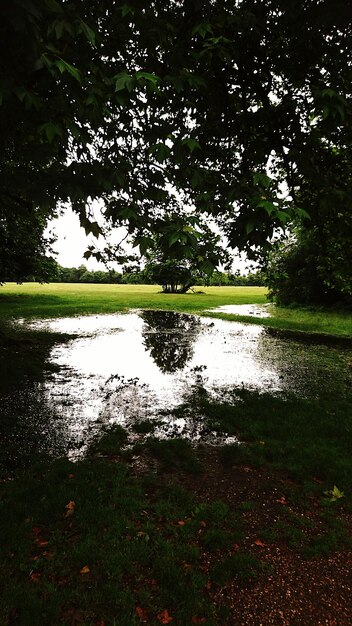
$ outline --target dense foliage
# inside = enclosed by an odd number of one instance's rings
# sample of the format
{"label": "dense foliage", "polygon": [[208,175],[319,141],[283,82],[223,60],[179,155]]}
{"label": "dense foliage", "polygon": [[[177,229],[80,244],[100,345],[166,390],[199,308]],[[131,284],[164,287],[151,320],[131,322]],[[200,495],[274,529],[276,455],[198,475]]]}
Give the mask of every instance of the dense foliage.
{"label": "dense foliage", "polygon": [[[200,216],[214,219],[231,246],[247,250],[264,249],[275,228],[306,219],[306,213],[325,216],[337,204],[340,212],[350,213],[351,203],[349,182],[351,138],[352,68],[348,57],[351,47],[351,1],[321,0],[302,1],[256,0],[202,2],[198,0],[154,0],[150,4],[135,0],[91,0],[3,0],[0,10],[1,47],[0,120],[1,167],[0,172],[1,226],[8,240],[7,249],[11,255],[11,217],[25,211],[27,227],[22,235],[26,243],[39,215],[43,225],[61,202],[70,201],[86,231],[98,235],[107,228],[124,225],[143,255],[153,245],[155,234],[163,236],[168,257],[177,258],[192,248],[193,227]],[[101,199],[106,226],[100,227],[90,211],[93,200]],[[12,266],[19,279],[26,269],[14,241]],[[217,261],[204,260],[202,271],[210,273]],[[177,220],[165,230],[165,219],[177,215]],[[344,230],[341,236],[349,242],[352,232]],[[46,243],[39,237],[38,248]],[[0,272],[6,262],[2,256]]]}
{"label": "dense foliage", "polygon": [[352,298],[351,267],[345,266],[351,254],[347,250],[345,255],[341,254],[342,241],[337,241],[333,236],[325,242],[319,237],[316,228],[300,232],[274,247],[268,258],[265,274],[266,278],[265,282],[269,288],[269,298],[284,306],[293,304],[302,305],[316,304],[325,305],[340,303],[352,305]]}

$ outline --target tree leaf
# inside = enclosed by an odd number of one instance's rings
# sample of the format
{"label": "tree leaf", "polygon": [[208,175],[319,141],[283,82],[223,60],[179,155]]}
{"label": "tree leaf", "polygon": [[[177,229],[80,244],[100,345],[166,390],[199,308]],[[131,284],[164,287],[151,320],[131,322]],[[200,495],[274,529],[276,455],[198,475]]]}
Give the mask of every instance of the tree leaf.
{"label": "tree leaf", "polygon": [[201,271],[208,275],[211,275],[213,272],[215,268],[213,264],[208,260],[206,260],[202,262],[200,266]]}
{"label": "tree leaf", "polygon": [[169,157],[170,153],[170,149],[166,144],[162,143],[159,143],[154,146],[151,147],[150,152],[154,154],[155,154],[156,160],[160,163],[162,163]]}
{"label": "tree leaf", "polygon": [[61,58],[55,61],[55,65],[57,66],[61,73],[63,73],[66,71],[75,78],[75,80],[81,84],[82,80],[81,79],[81,75],[78,69],[73,66],[65,61]]}
{"label": "tree leaf", "polygon": [[43,124],[39,127],[39,131],[45,133],[49,143],[53,143],[52,142],[56,135],[57,136],[62,137],[62,132],[60,128],[56,125],[51,122],[46,122],[48,123]]}
{"label": "tree leaf", "polygon": [[201,147],[198,141],[193,138],[189,137],[182,140],[182,145],[187,145],[191,153],[192,154],[195,149],[201,149]]}
{"label": "tree leaf", "polygon": [[180,240],[182,233],[181,233],[178,231],[170,234],[168,238],[168,243],[169,247],[170,247]]}
{"label": "tree leaf", "polygon": [[54,28],[57,40],[58,38],[59,40],[62,36],[64,32],[65,28],[65,22],[62,20],[56,20],[58,21],[54,22]]}
{"label": "tree leaf", "polygon": [[143,79],[155,85],[160,81],[159,77],[154,74],[142,71],[140,71],[136,73],[136,79],[138,80]]}
{"label": "tree leaf", "polygon": [[119,74],[114,78],[116,79],[115,84],[115,92],[121,91],[125,89],[129,92],[131,92],[133,88],[135,83],[135,79],[130,75],[126,72],[124,72]]}
{"label": "tree leaf", "polygon": [[139,241],[139,247],[141,255],[144,256],[148,250],[153,244],[154,242],[152,238],[148,237],[142,237]]}
{"label": "tree leaf", "polygon": [[148,619],[146,610],[139,606],[138,605],[135,609],[135,611],[136,615],[141,623],[147,623]]}
{"label": "tree leaf", "polygon": [[169,611],[165,609],[157,615],[157,617],[158,621],[162,624],[169,624],[172,620],[173,622],[173,617],[170,616],[168,612]]}
{"label": "tree leaf", "polygon": [[263,207],[270,216],[276,209],[276,208],[272,201],[271,203],[269,200],[264,199],[260,200],[256,206],[259,207]]}
{"label": "tree leaf", "polygon": [[335,485],[332,489],[324,492],[324,494],[328,496],[331,502],[332,501],[333,502],[344,497],[344,492],[342,491]]}
{"label": "tree leaf", "polygon": [[134,7],[130,6],[132,5],[125,4],[120,8],[121,12],[123,18],[124,17],[129,14],[133,15],[135,11]]}
{"label": "tree leaf", "polygon": [[71,517],[74,513],[76,505],[75,501],[69,501],[67,505],[65,506],[66,510],[65,516],[66,518]]}
{"label": "tree leaf", "polygon": [[283,505],[287,505],[288,503],[285,497],[286,496],[283,496],[278,499],[276,499],[276,502]]}
{"label": "tree leaf", "polygon": [[255,225],[253,221],[248,221],[250,222],[247,222],[245,230],[247,235],[254,231]]}
{"label": "tree leaf", "polygon": [[258,185],[266,189],[269,187],[272,181],[270,177],[266,174],[262,172],[255,172],[253,175],[253,180],[254,184]]}
{"label": "tree leaf", "polygon": [[258,539],[254,541],[254,544],[260,547],[265,547],[266,544],[259,539]]}
{"label": "tree leaf", "polygon": [[35,572],[31,574],[30,573],[30,578],[31,582],[38,583],[41,577],[41,573],[39,572]]}
{"label": "tree leaf", "polygon": [[99,237],[102,233],[101,229],[98,223],[97,222],[93,222],[91,223],[90,224],[90,231],[93,235],[94,237],[99,238]]}
{"label": "tree leaf", "polygon": [[81,19],[80,24],[83,32],[87,39],[92,45],[94,48],[96,45],[96,33],[82,20]]}
{"label": "tree leaf", "polygon": [[211,24],[209,23],[200,23],[200,24],[194,27],[192,31],[192,34],[198,34],[204,39],[207,33],[213,34],[213,30]]}
{"label": "tree leaf", "polygon": [[63,11],[63,7],[55,0],[46,0],[46,4],[47,4],[51,11],[56,12],[57,14],[61,14],[65,11]]}

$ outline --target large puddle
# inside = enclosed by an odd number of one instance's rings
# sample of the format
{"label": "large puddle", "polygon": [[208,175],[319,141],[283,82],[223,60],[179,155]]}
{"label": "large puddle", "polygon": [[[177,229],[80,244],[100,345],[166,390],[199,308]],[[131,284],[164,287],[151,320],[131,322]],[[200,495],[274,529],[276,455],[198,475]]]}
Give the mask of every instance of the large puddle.
{"label": "large puddle", "polygon": [[[237,389],[247,389],[276,394],[293,393],[301,397],[318,397],[323,388],[347,389],[349,384],[346,373],[346,350],[325,345],[310,346],[277,334],[273,336],[262,327],[165,311],[139,311],[125,314],[77,317],[22,323],[22,328],[39,329],[72,334],[72,339],[53,348],[48,359],[54,370],[37,383],[21,381],[16,392],[1,398],[3,409],[3,438],[20,454],[66,454],[71,458],[82,456],[94,438],[107,426],[117,423],[130,430],[132,439],[133,425],[143,420],[155,420],[155,437],[182,436],[213,443],[218,441],[216,434],[207,430],[200,417],[187,410],[181,416],[173,409],[187,402],[199,390],[215,399],[227,399]],[[12,429],[7,428],[12,419]]]}

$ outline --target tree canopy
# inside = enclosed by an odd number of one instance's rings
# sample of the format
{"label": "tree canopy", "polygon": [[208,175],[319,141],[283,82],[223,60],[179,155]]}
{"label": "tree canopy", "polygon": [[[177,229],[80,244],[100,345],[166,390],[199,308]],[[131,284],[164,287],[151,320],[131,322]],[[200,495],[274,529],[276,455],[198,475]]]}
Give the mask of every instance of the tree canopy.
{"label": "tree canopy", "polygon": [[[3,0],[0,10],[1,49],[0,116],[1,167],[0,171],[1,231],[11,240],[11,217],[27,213],[22,237],[29,240],[33,222],[46,222],[63,202],[70,202],[85,229],[97,236],[110,227],[124,225],[143,255],[153,244],[155,234],[165,237],[169,256],[178,257],[179,249],[192,248],[190,220],[213,219],[230,244],[253,255],[255,249],[263,250],[277,228],[296,222],[308,222],[308,214],[321,215],[337,202],[343,214],[351,210],[350,192],[352,72],[350,58],[352,1],[327,0],[236,0],[208,0],[154,0],[148,4],[139,0]],[[101,199],[106,226],[99,226],[89,209],[95,199]],[[178,215],[176,222],[164,231],[169,215]],[[343,229],[344,238],[352,234]]]}

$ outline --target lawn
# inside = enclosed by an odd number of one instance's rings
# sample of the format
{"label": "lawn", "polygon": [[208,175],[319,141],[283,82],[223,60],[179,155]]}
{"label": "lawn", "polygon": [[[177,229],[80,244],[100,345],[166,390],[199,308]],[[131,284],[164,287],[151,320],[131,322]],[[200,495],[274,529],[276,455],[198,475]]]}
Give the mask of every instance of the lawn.
{"label": "lawn", "polygon": [[95,313],[108,313],[126,310],[130,308],[159,309],[167,309],[191,312],[201,312],[213,307],[233,303],[240,304],[253,303],[262,304],[266,302],[266,289],[261,287],[242,287],[228,288],[222,287],[196,288],[187,294],[162,294],[159,285],[126,285],[50,284],[43,285],[35,283],[29,283],[20,285],[9,283],[0,288],[0,308],[2,315],[18,317],[45,316],[43,317]]}
{"label": "lawn", "polygon": [[[351,413],[350,372],[347,367],[339,388],[323,390],[313,399],[236,390],[236,398],[213,401],[196,388],[189,404],[176,410],[200,413],[211,431],[240,438],[242,445],[196,446],[183,439],[156,440],[151,423],[137,421],[132,435],[119,426],[108,428],[102,438],[93,443],[85,460],[75,463],[66,459],[45,460],[34,457],[29,466],[3,472],[0,487],[0,624],[6,626],[129,626],[170,624],[174,626],[290,625],[315,626],[319,624],[348,626],[352,623],[350,574],[347,563],[352,558],[351,439]],[[208,309],[225,304],[265,304],[265,289],[257,287],[215,287],[181,296],[161,295],[158,286],[66,285],[7,284],[0,289],[0,311],[5,324],[0,349],[2,403],[11,388],[15,394],[19,376],[34,386],[41,383],[42,369],[54,344],[70,338],[43,332],[8,330],[8,319],[106,313],[134,308],[169,309],[204,314]],[[292,331],[314,332],[324,341],[323,334],[351,336],[351,315],[341,312],[274,309],[270,320],[225,315],[219,317],[265,324]],[[348,348],[340,348],[344,363],[348,363]]]}
{"label": "lawn", "polygon": [[[267,290],[263,287],[195,287],[193,291],[186,294],[162,294],[158,285],[98,285],[76,284],[46,284],[28,283],[20,285],[9,283],[0,287],[0,315],[3,319],[23,317],[47,317],[110,313],[127,310],[131,308],[174,310],[203,315],[208,315],[207,310],[223,305],[234,304],[267,304],[266,294]],[[275,328],[303,332],[348,336],[352,336],[352,313],[342,310],[311,310],[299,308],[291,309],[274,307],[270,307],[271,317],[266,319],[256,319],[251,316],[230,315],[221,313],[210,313],[209,315],[247,323],[257,323]]]}

